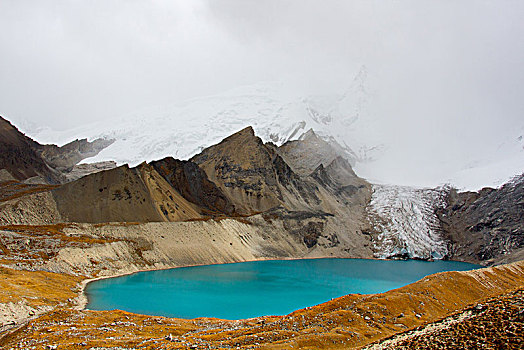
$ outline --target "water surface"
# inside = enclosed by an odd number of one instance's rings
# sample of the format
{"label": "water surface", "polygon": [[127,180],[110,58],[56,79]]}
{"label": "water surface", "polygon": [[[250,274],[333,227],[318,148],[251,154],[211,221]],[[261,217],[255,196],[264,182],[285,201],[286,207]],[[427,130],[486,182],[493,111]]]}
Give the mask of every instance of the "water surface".
{"label": "water surface", "polygon": [[156,271],[141,272],[125,276],[95,281],[88,284],[86,290],[89,302],[86,308],[96,310],[106,310],[119,309],[137,313],[181,318],[212,317],[227,319],[247,318],[265,315],[283,315],[298,309],[318,304],[340,296],[352,293],[370,294],[383,292],[400,287],[418,280],[427,275],[443,271],[456,271],[476,269],[482,266],[465,263],[449,261],[438,261],[432,262],[412,260],[396,261],[357,259],[306,259],[304,260],[283,260],[250,262],[230,264],[198,266]]}

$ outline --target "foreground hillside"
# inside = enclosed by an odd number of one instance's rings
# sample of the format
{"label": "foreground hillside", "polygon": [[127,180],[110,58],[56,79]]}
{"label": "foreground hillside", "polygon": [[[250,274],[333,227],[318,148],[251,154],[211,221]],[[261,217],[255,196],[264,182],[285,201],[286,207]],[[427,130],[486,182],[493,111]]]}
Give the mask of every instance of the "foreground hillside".
{"label": "foreground hillside", "polygon": [[[310,349],[338,349],[359,347],[379,339],[438,320],[469,305],[476,305],[475,310],[486,309],[485,299],[494,297],[504,301],[512,298],[512,294],[504,295],[517,288],[517,295],[521,295],[524,282],[524,264],[521,262],[492,268],[467,272],[450,272],[433,275],[405,287],[376,295],[348,295],[323,304],[294,312],[286,316],[276,317],[261,317],[247,320],[231,321],[203,318],[187,320],[138,315],[120,311],[79,311],[64,307],[37,318],[6,334],[0,340],[1,347],[17,349],[39,348],[45,345],[67,348],[111,347],[157,349],[219,349],[242,348],[283,349],[297,348]],[[517,329],[511,333],[505,333],[505,346],[518,345],[522,340],[522,332]],[[441,343],[437,339],[423,343],[430,348],[437,348]],[[495,325],[485,324],[484,332],[496,332]],[[512,327],[520,327],[517,319]]]}
{"label": "foreground hillside", "polygon": [[475,349],[479,348],[502,349],[521,349],[523,344],[524,325],[522,323],[522,311],[524,307],[524,288],[513,291],[494,298],[490,298],[482,302],[471,305],[447,317],[432,323],[418,327],[413,330],[401,333],[365,348],[370,350],[399,349],[441,348],[445,349],[452,348]]}

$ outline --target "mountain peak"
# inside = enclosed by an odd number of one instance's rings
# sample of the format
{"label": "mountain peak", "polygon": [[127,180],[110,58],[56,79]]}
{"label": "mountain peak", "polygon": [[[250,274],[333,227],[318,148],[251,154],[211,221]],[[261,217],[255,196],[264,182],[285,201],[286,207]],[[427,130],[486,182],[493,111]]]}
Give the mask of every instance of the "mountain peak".
{"label": "mountain peak", "polygon": [[311,127],[309,130],[308,130],[299,137],[299,140],[307,141],[308,140],[319,139],[319,137],[314,131]]}
{"label": "mountain peak", "polygon": [[255,134],[254,130],[252,126],[248,126],[238,132],[236,133],[239,134],[250,134],[251,136],[255,136]]}
{"label": "mountain peak", "polygon": [[241,138],[252,138],[256,137],[255,134],[255,132],[252,126],[248,126],[246,127],[224,139],[224,141],[227,140]]}

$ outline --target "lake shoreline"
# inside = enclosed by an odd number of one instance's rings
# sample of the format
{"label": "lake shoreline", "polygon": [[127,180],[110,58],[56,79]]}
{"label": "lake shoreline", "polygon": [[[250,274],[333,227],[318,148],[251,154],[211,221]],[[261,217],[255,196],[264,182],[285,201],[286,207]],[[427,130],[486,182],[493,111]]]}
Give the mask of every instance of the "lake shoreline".
{"label": "lake shoreline", "polygon": [[[221,263],[203,264],[189,264],[181,266],[168,267],[162,268],[142,269],[88,279],[82,281],[82,293],[76,308],[80,310],[91,310],[86,306],[89,304],[88,295],[86,290],[89,283],[100,280],[132,275],[142,272],[147,272],[164,271],[178,269],[184,267],[202,267],[211,266],[240,264],[254,262],[287,261],[327,260],[358,260],[363,261],[367,260],[385,262],[402,262],[409,261],[421,263],[432,263],[432,261],[417,259],[386,259],[370,258],[348,257],[322,256],[318,257],[286,258],[251,259],[249,260]],[[376,283],[385,285],[383,290],[358,290],[346,292],[347,289],[342,290],[340,294],[336,295],[328,295],[327,300],[350,294],[372,294],[381,293],[401,287],[415,282],[427,276],[442,272],[457,271],[475,270],[483,268],[483,266],[460,261],[448,260],[439,260],[435,261],[464,264],[470,265],[464,269],[455,267],[449,270],[445,268],[439,271],[435,271],[431,269],[417,267],[417,268],[412,267],[406,272],[405,276],[406,280],[396,277],[399,284],[395,286],[387,286],[387,283],[391,283],[394,281],[387,278],[377,278]],[[172,317],[190,319],[204,317],[212,317],[225,318],[221,316],[196,316],[184,317],[179,315],[169,316],[159,314],[157,309],[157,311],[143,313],[151,316]],[[306,306],[293,307],[292,311],[294,311],[313,306],[324,301],[313,301],[312,303],[306,302]],[[361,278],[357,273],[356,275],[339,276],[341,281],[345,281],[346,276],[350,280]],[[129,308],[121,307],[122,304],[114,309],[130,310]],[[250,316],[248,317],[242,317],[237,319],[246,319],[260,316]],[[315,264],[314,270],[322,267],[319,265]],[[297,276],[301,274],[292,272],[291,276]],[[363,287],[360,288],[374,288],[369,286]],[[374,271],[373,276],[378,273]],[[285,287],[281,287],[280,290],[285,289]],[[95,310],[103,310],[103,305],[102,308]],[[332,271],[336,274],[336,269]],[[252,286],[246,287],[247,290]],[[413,267],[418,265],[409,265]],[[231,319],[229,316],[225,319]],[[297,295],[297,299],[301,298]],[[357,270],[362,272],[362,269]],[[165,298],[161,295],[160,298]],[[192,301],[193,305],[196,302]]]}

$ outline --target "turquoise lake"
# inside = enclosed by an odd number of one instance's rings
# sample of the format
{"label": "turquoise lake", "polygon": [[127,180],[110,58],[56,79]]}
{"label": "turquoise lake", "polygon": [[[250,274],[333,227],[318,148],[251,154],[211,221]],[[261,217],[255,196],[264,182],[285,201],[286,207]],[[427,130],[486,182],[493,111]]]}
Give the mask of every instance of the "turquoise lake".
{"label": "turquoise lake", "polygon": [[89,301],[87,308],[93,310],[108,310],[119,309],[141,314],[158,315],[181,318],[214,317],[225,319],[239,319],[267,315],[283,315],[304,307],[311,306],[351,293],[367,294],[384,292],[416,281],[428,275],[439,272],[469,270],[482,267],[477,265],[451,261],[438,261],[432,262],[413,260],[400,261],[356,259],[327,259],[286,260],[263,261],[189,267],[157,271],[140,272],[135,274],[91,282],[87,285],[86,292]]}

